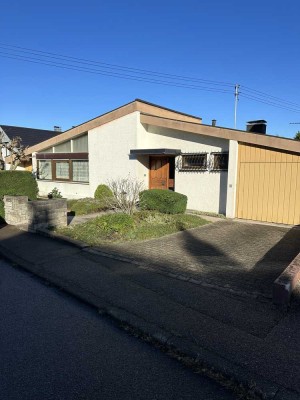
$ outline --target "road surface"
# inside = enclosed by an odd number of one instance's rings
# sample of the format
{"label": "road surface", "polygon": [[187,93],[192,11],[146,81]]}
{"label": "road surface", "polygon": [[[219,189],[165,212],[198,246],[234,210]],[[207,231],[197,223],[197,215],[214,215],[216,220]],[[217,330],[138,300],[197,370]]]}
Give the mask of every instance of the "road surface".
{"label": "road surface", "polygon": [[95,311],[51,287],[47,286],[37,279],[22,271],[14,268],[0,258],[0,398],[4,400],[77,400],[108,400],[112,399],[131,400],[139,399],[143,400],[194,399],[235,399],[233,395],[214,382],[195,374],[176,361],[147,344],[119,329]]}

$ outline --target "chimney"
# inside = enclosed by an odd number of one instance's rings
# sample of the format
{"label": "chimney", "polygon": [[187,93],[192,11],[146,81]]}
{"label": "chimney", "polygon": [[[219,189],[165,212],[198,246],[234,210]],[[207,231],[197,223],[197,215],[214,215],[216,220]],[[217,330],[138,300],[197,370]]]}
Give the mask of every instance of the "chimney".
{"label": "chimney", "polygon": [[57,132],[62,132],[62,128],[59,126],[54,126],[54,131]]}
{"label": "chimney", "polygon": [[217,119],[216,121],[216,119],[212,119],[212,126],[216,126]]}
{"label": "chimney", "polygon": [[263,120],[256,120],[252,121],[249,121],[247,122],[246,131],[249,132],[253,133],[266,134],[266,127],[267,121]]}

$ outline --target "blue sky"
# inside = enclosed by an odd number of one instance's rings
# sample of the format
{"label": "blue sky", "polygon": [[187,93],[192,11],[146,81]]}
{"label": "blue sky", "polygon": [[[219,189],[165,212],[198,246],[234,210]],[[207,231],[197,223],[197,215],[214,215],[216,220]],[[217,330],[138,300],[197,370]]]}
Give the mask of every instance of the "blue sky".
{"label": "blue sky", "polygon": [[[244,129],[247,120],[264,119],[268,121],[267,133],[292,138],[300,128],[300,124],[291,126],[290,122],[300,122],[300,97],[299,50],[300,28],[299,19],[300,5],[298,1],[258,0],[246,1],[197,0],[125,1],[57,1],[45,2],[29,0],[25,1],[10,0],[1,2],[0,47],[0,81],[1,87],[0,124],[52,129],[54,125],[60,125],[65,130],[137,98],[203,117],[203,123],[211,124],[211,119],[216,119],[219,126],[234,127],[234,84],[241,84],[237,116],[237,129]],[[7,58],[8,53],[19,58],[21,48],[26,48],[105,63],[107,72],[112,72],[111,64],[203,80],[208,80],[213,82],[189,81],[143,74],[143,79],[152,79],[221,90],[227,93],[165,85],[100,75]],[[265,102],[253,101],[253,96]],[[43,59],[38,54],[29,56]],[[252,90],[263,92],[264,96]],[[266,103],[276,103],[276,107]]]}

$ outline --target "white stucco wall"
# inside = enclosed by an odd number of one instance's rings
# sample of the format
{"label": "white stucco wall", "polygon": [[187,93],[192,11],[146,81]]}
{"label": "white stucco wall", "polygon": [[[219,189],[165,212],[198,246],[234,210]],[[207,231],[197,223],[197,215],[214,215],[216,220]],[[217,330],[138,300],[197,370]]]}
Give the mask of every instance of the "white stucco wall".
{"label": "white stucco wall", "polygon": [[144,179],[143,172],[145,169],[141,163],[137,163],[136,159],[130,157],[130,150],[137,148],[137,126],[139,122],[139,113],[135,112],[93,129],[88,132],[88,136],[90,176],[90,184],[91,190],[93,193],[99,184],[106,184],[110,180],[114,180],[123,177],[131,176],[133,178],[137,178]]}
{"label": "white stucco wall", "polygon": [[[188,199],[188,208],[203,211],[222,213],[226,213],[227,183],[227,171],[187,171],[183,172],[176,169],[175,174],[175,191],[187,195]],[[229,141],[224,139],[205,136],[152,126],[144,126],[139,123],[138,132],[138,148],[165,148],[180,149],[183,153],[212,152],[229,151]]]}
{"label": "white stucco wall", "polygon": [[38,180],[39,196],[46,197],[54,188],[58,189],[64,198],[71,199],[90,197],[93,197],[93,193],[91,193],[90,186],[88,183],[84,184],[85,183],[74,183],[55,181]]}
{"label": "white stucco wall", "polygon": [[226,216],[229,218],[235,218],[236,202],[237,177],[238,159],[238,142],[230,139],[229,148],[229,154],[228,177],[227,199],[226,210]]}

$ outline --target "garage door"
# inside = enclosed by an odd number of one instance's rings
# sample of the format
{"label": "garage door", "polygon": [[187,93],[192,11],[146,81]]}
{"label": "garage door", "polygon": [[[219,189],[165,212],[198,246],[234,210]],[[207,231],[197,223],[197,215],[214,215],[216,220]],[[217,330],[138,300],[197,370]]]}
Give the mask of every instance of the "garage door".
{"label": "garage door", "polygon": [[300,224],[300,155],[287,152],[282,152],[266,148],[243,144],[239,144],[238,171],[237,194],[237,217],[245,219],[290,224]]}

